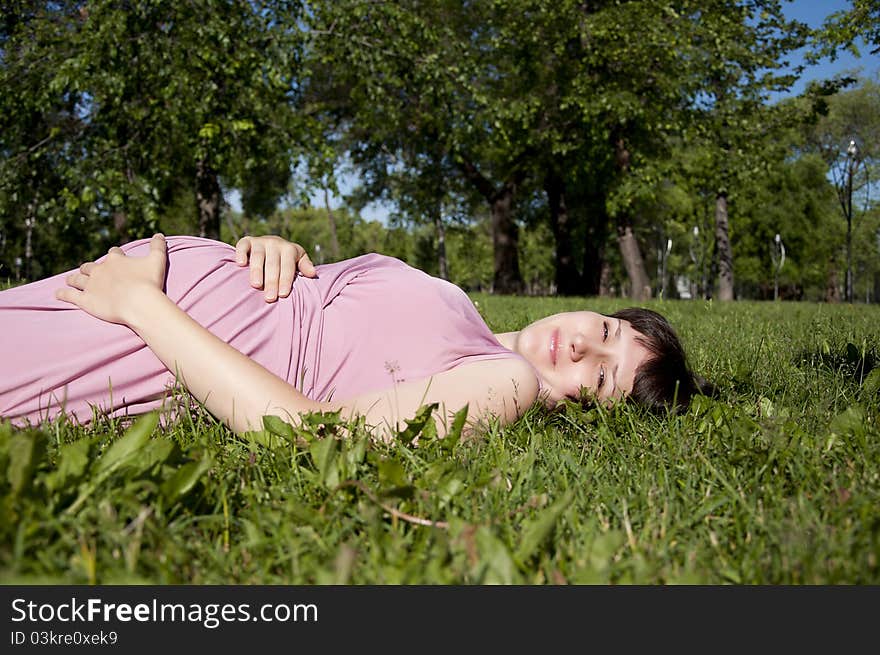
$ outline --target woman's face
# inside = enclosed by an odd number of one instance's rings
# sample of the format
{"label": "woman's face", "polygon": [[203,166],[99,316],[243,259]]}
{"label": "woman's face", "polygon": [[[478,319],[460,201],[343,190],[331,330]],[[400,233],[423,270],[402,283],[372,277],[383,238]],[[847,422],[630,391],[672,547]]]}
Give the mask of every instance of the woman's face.
{"label": "woman's face", "polygon": [[604,403],[608,404],[631,393],[636,370],[651,354],[636,338],[640,333],[636,332],[629,322],[588,311],[555,314],[533,323],[520,331],[516,343],[516,351],[528,359],[542,377],[545,388],[549,391],[548,403],[553,407],[564,398],[579,399],[584,392]]}

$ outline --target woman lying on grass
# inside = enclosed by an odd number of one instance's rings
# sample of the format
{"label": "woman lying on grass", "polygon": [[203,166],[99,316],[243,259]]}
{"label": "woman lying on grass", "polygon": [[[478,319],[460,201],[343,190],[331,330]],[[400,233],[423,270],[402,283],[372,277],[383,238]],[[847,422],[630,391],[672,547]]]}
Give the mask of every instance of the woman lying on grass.
{"label": "woman lying on grass", "polygon": [[663,316],[645,309],[628,309],[609,316],[586,311],[555,314],[515,332],[492,334],[463,290],[387,256],[370,254],[315,268],[301,247],[276,237],[244,237],[237,246],[195,237],[155,237],[110,250],[108,255],[75,271],[0,292],[0,366],[0,415],[21,426],[61,415],[88,423],[95,409],[114,415],[137,414],[159,408],[177,379],[212,414],[238,433],[261,428],[263,415],[276,415],[296,423],[301,413],[339,410],[344,417],[359,414],[384,437],[425,404],[437,403],[437,428],[443,435],[450,417],[466,405],[471,423],[494,416],[504,424],[515,420],[535,402],[554,407],[566,398],[610,403],[626,398],[657,408],[686,405],[697,389],[678,338]]}

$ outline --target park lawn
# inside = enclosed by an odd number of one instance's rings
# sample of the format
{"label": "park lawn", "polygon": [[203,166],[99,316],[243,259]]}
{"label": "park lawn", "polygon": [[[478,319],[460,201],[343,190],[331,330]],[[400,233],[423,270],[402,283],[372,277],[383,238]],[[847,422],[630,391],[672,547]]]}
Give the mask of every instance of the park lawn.
{"label": "park lawn", "polygon": [[[607,584],[877,584],[880,580],[880,371],[878,367],[880,306],[791,303],[654,301],[645,305],[666,314],[678,329],[696,369],[721,387],[718,399],[700,398],[685,415],[656,417],[626,405],[607,410],[570,405],[555,413],[532,409],[514,426],[488,428],[473,440],[437,439],[415,419],[392,445],[371,443],[359,425],[345,425],[346,439],[332,438],[339,428],[324,416],[324,426],[300,430],[270,419],[264,432],[238,438],[198,410],[163,428],[151,414],[132,425],[105,419],[86,429],[59,423],[27,432],[0,425],[0,583],[310,584]],[[609,312],[626,306],[623,300],[502,297],[474,293],[477,306],[495,332],[509,330],[552,312],[586,308]]]}

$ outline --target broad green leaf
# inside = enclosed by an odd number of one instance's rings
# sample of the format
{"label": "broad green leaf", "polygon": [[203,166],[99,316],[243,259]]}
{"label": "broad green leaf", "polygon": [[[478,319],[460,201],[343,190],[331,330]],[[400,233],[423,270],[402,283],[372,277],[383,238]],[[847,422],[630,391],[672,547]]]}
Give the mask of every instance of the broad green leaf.
{"label": "broad green leaf", "polygon": [[72,443],[63,445],[60,450],[58,458],[58,469],[46,475],[45,484],[50,491],[61,489],[69,484],[78,480],[83,476],[90,462],[89,451],[92,444],[89,439],[81,439]]}
{"label": "broad green leaf", "polygon": [[166,498],[173,501],[181,497],[191,490],[198,481],[210,468],[213,463],[212,458],[207,455],[197,462],[188,462],[178,469],[162,486],[162,491]]}
{"label": "broad green leaf", "polygon": [[136,462],[138,471],[146,471],[157,465],[166,462],[176,448],[176,443],[168,439],[155,439],[147,442],[140,452]]}
{"label": "broad green leaf", "polygon": [[877,394],[880,390],[880,367],[876,367],[867,375],[863,382],[863,394],[870,395]]}
{"label": "broad green leaf", "polygon": [[97,461],[94,471],[95,475],[101,475],[125,463],[130,458],[134,457],[137,452],[148,442],[150,435],[158,423],[158,413],[150,412],[137,420],[124,434],[110,445]]}
{"label": "broad green leaf", "polygon": [[469,407],[470,406],[466,405],[454,414],[452,425],[445,438],[441,442],[444,449],[451,449],[461,438],[462,431],[465,425],[468,413]]}
{"label": "broad green leaf", "polygon": [[295,437],[293,427],[288,423],[276,416],[272,415],[267,415],[263,417],[263,424],[265,429],[269,432],[285,439],[289,442],[294,442]]}
{"label": "broad green leaf", "polygon": [[333,412],[309,412],[301,415],[301,419],[304,427],[310,427],[314,429],[322,428],[322,426],[327,427],[344,423],[339,411]]}
{"label": "broad green leaf", "polygon": [[352,471],[356,470],[358,466],[364,462],[366,456],[368,441],[366,437],[356,438],[347,444],[345,450],[345,456],[348,468]]}
{"label": "broad green leaf", "polygon": [[481,526],[476,530],[475,539],[480,558],[479,565],[483,570],[483,583],[509,585],[521,582],[518,575],[514,561],[504,543],[494,535],[489,527]]}
{"label": "broad green leaf", "polygon": [[248,442],[262,446],[270,449],[274,449],[288,445],[287,440],[267,430],[260,430],[258,431],[252,431],[244,432],[243,435]]}
{"label": "broad green leaf", "polygon": [[378,472],[380,485],[384,488],[391,487],[402,487],[410,484],[403,466],[397,460],[389,459],[382,459],[378,465]]}
{"label": "broad green leaf", "polygon": [[516,553],[516,559],[522,564],[534,555],[543,543],[550,535],[562,515],[574,498],[574,491],[568,491],[563,497],[539,513],[538,516],[528,521],[523,530],[523,535]]}
{"label": "broad green leaf", "polygon": [[830,424],[829,429],[831,433],[841,436],[852,434],[863,434],[865,430],[865,418],[863,408],[857,406],[851,406],[833,418]]}
{"label": "broad green leaf", "polygon": [[9,462],[7,470],[7,479],[11,487],[12,494],[16,495],[24,491],[31,481],[34,472],[45,451],[47,439],[46,435],[39,431],[29,430],[12,436],[9,442],[8,449]]}
{"label": "broad green leaf", "polygon": [[338,452],[337,440],[331,437],[327,437],[316,441],[310,446],[309,451],[318,473],[319,480],[328,488],[335,488],[339,482],[339,473],[336,463]]}
{"label": "broad green leaf", "polygon": [[[421,406],[415,416],[411,419],[405,419],[407,427],[398,433],[397,438],[408,444],[412,442],[422,433],[429,421],[433,423],[433,412],[438,408],[438,403],[432,403]],[[434,433],[436,435],[436,425],[432,425]]]}
{"label": "broad green leaf", "polygon": [[138,419],[128,430],[106,450],[94,467],[92,476],[82,485],[78,497],[64,512],[74,515],[82,505],[115,470],[131,463],[136,456],[144,453],[144,446],[148,442],[150,434],[158,422],[158,412],[151,412]]}

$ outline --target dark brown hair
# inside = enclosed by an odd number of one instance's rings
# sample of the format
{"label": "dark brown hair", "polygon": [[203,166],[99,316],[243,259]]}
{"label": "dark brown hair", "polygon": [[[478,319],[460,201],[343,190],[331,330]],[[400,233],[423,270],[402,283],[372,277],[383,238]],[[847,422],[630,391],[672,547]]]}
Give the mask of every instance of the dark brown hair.
{"label": "dark brown hair", "polygon": [[653,310],[632,307],[624,309],[612,314],[612,318],[628,321],[639,334],[635,339],[648,350],[651,355],[636,369],[632,392],[629,398],[655,412],[675,411],[687,408],[693,396],[697,394],[713,395],[715,389],[712,385],[690,370],[684,349],[675,331],[665,317]]}

